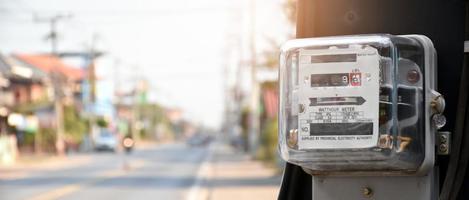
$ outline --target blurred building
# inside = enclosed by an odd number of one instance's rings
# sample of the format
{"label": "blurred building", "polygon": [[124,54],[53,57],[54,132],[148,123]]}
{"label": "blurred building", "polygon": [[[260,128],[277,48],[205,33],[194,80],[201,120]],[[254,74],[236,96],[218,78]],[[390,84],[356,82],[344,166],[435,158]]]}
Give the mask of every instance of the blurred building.
{"label": "blurred building", "polygon": [[46,121],[42,124],[50,125],[52,120],[46,120],[53,118],[39,117],[41,112],[51,108],[50,97],[50,92],[51,88],[49,76],[43,71],[35,67],[23,62],[15,57],[4,55],[0,55],[0,138],[2,145],[0,148],[0,156],[2,161],[9,162],[13,161],[17,151],[17,147],[23,145],[27,134],[36,134],[40,126],[39,119],[43,119]]}
{"label": "blurred building", "polygon": [[12,57],[0,55],[0,70],[4,78],[8,79],[9,85],[8,83],[7,91],[11,92],[13,101],[17,105],[22,104],[31,103],[47,99],[47,91],[48,77],[44,72],[22,62]]}
{"label": "blurred building", "polygon": [[51,83],[54,84],[60,84],[60,92],[63,97],[66,104],[72,104],[76,106],[81,109],[83,105],[82,102],[82,93],[81,86],[85,77],[85,72],[81,69],[67,64],[62,61],[59,57],[48,54],[14,54],[13,56],[18,60],[27,64],[33,67],[42,71],[50,76],[55,75],[59,82],[60,83]]}
{"label": "blurred building", "polygon": [[[51,130],[55,129],[56,125],[54,106],[54,102],[56,95],[60,95],[60,99],[66,105],[79,111],[83,109],[83,103],[81,99],[81,86],[84,76],[83,70],[66,64],[59,57],[43,54],[14,54],[12,55],[0,55],[0,134],[14,136],[17,144],[8,146],[17,146],[22,150],[30,151],[33,147],[37,151],[40,130]],[[53,132],[48,134],[49,140]]]}
{"label": "blurred building", "polygon": [[[27,115],[33,115],[42,108],[48,106],[47,102],[49,98],[48,92],[50,89],[50,83],[47,74],[40,70],[32,66],[22,62],[13,57],[2,55],[0,55],[0,75],[1,79],[0,94],[0,133],[6,133],[8,129],[8,119],[10,116],[10,126],[12,122],[12,113],[23,118]],[[23,125],[28,127],[28,124]]]}

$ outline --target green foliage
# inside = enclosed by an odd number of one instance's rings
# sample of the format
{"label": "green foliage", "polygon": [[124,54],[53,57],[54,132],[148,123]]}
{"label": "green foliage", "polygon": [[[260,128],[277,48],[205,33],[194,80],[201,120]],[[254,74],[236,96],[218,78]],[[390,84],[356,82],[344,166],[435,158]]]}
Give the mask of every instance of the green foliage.
{"label": "green foliage", "polygon": [[23,136],[24,137],[23,144],[24,145],[28,146],[29,145],[33,145],[34,143],[34,136],[36,136],[32,133],[24,133]]}
{"label": "green foliage", "polygon": [[109,127],[108,126],[108,122],[102,117],[98,118],[96,121],[96,125],[98,125],[98,127],[103,128]]}
{"label": "green foliage", "polygon": [[164,110],[160,105],[156,104],[145,103],[140,105],[137,107],[139,115],[138,117],[140,121],[145,122],[146,126],[141,129],[139,133],[142,139],[143,138],[147,138],[147,139],[154,136],[155,135],[149,135],[156,132],[156,128],[158,124],[162,123],[163,124],[169,125],[169,123],[168,119],[166,119],[165,115]]}
{"label": "green foliage", "polygon": [[84,134],[86,134],[87,130],[87,121],[81,118],[79,114],[73,106],[65,106],[64,109],[64,126],[65,130],[66,138],[78,143],[79,141],[80,143],[83,138]]}
{"label": "green foliage", "polygon": [[250,112],[249,108],[245,107],[242,111],[241,116],[241,129],[242,138],[244,142],[244,147],[243,147],[246,152],[249,150],[248,133],[249,135],[249,124],[250,124],[249,120]]}
{"label": "green foliage", "polygon": [[148,139],[149,137],[148,131],[150,130],[148,130],[144,128],[145,129],[142,129],[137,133],[140,134],[140,138],[143,139]]}
{"label": "green foliage", "polygon": [[140,117],[144,119],[148,119],[150,122],[150,124],[155,125],[158,123],[163,121],[164,117],[164,111],[162,107],[156,104],[142,104],[144,105],[140,105],[138,109],[139,109]]}
{"label": "green foliage", "polygon": [[266,162],[271,164],[275,164],[276,162],[277,155],[278,127],[278,122],[277,118],[273,119],[268,119],[261,134],[261,145],[258,154],[258,158],[265,161]]}
{"label": "green foliage", "polygon": [[13,111],[16,112],[24,114],[29,114],[34,113],[37,109],[50,106],[52,105],[52,102],[51,102],[46,99],[42,99],[35,102],[30,102],[18,104],[14,106]]}
{"label": "green foliage", "polygon": [[38,133],[35,133],[41,138],[37,138],[40,140],[40,144],[42,151],[47,152],[53,152],[55,151],[55,147],[56,137],[55,130],[50,128],[41,128],[43,129],[39,129]]}

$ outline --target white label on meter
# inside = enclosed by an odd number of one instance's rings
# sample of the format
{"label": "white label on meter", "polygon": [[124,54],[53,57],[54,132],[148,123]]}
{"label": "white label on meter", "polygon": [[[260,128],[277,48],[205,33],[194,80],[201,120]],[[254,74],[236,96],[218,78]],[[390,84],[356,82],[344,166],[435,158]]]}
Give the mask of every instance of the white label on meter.
{"label": "white label on meter", "polygon": [[376,146],[378,141],[379,99],[379,55],[376,49],[371,47],[364,47],[355,45],[348,48],[341,48],[313,50],[304,49],[300,50],[298,103],[300,108],[298,120],[298,146],[299,150],[308,149],[333,149],[356,148],[366,148]]}

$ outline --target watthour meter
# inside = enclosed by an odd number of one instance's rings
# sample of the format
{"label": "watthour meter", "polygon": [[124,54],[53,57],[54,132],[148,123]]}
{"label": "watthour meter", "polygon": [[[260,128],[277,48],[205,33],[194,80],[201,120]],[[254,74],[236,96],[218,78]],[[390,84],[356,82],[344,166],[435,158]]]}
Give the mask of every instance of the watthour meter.
{"label": "watthour meter", "polygon": [[290,40],[283,45],[281,53],[280,70],[279,146],[282,158],[291,163],[302,166],[314,174],[330,174],[335,172],[364,174],[373,173],[424,174],[433,167],[435,154],[435,133],[437,128],[445,124],[444,118],[441,114],[444,108],[444,100],[436,91],[436,53],[429,38],[419,35],[360,35]]}

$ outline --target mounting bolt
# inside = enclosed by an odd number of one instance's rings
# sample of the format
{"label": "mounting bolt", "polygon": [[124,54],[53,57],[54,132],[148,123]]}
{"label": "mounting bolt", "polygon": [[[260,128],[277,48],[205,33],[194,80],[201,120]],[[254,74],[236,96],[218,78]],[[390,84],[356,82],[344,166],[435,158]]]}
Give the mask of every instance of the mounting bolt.
{"label": "mounting bolt", "polygon": [[407,75],[407,79],[410,83],[414,84],[418,82],[420,79],[420,73],[416,70],[410,70]]}
{"label": "mounting bolt", "polygon": [[447,136],[445,135],[440,135],[440,143],[446,143],[447,141]]}
{"label": "mounting bolt", "polygon": [[438,155],[449,155],[451,150],[451,133],[446,131],[439,131],[437,132],[438,136],[436,138],[437,151]]}
{"label": "mounting bolt", "polygon": [[362,193],[364,197],[371,198],[373,195],[373,190],[371,188],[367,187],[363,187],[362,189]]}
{"label": "mounting bolt", "polygon": [[431,92],[432,99],[430,103],[430,105],[432,109],[433,114],[441,114],[444,112],[446,105],[444,97],[439,93],[433,90]]}
{"label": "mounting bolt", "polygon": [[448,150],[448,146],[445,144],[440,144],[439,147],[440,152],[446,152]]}

